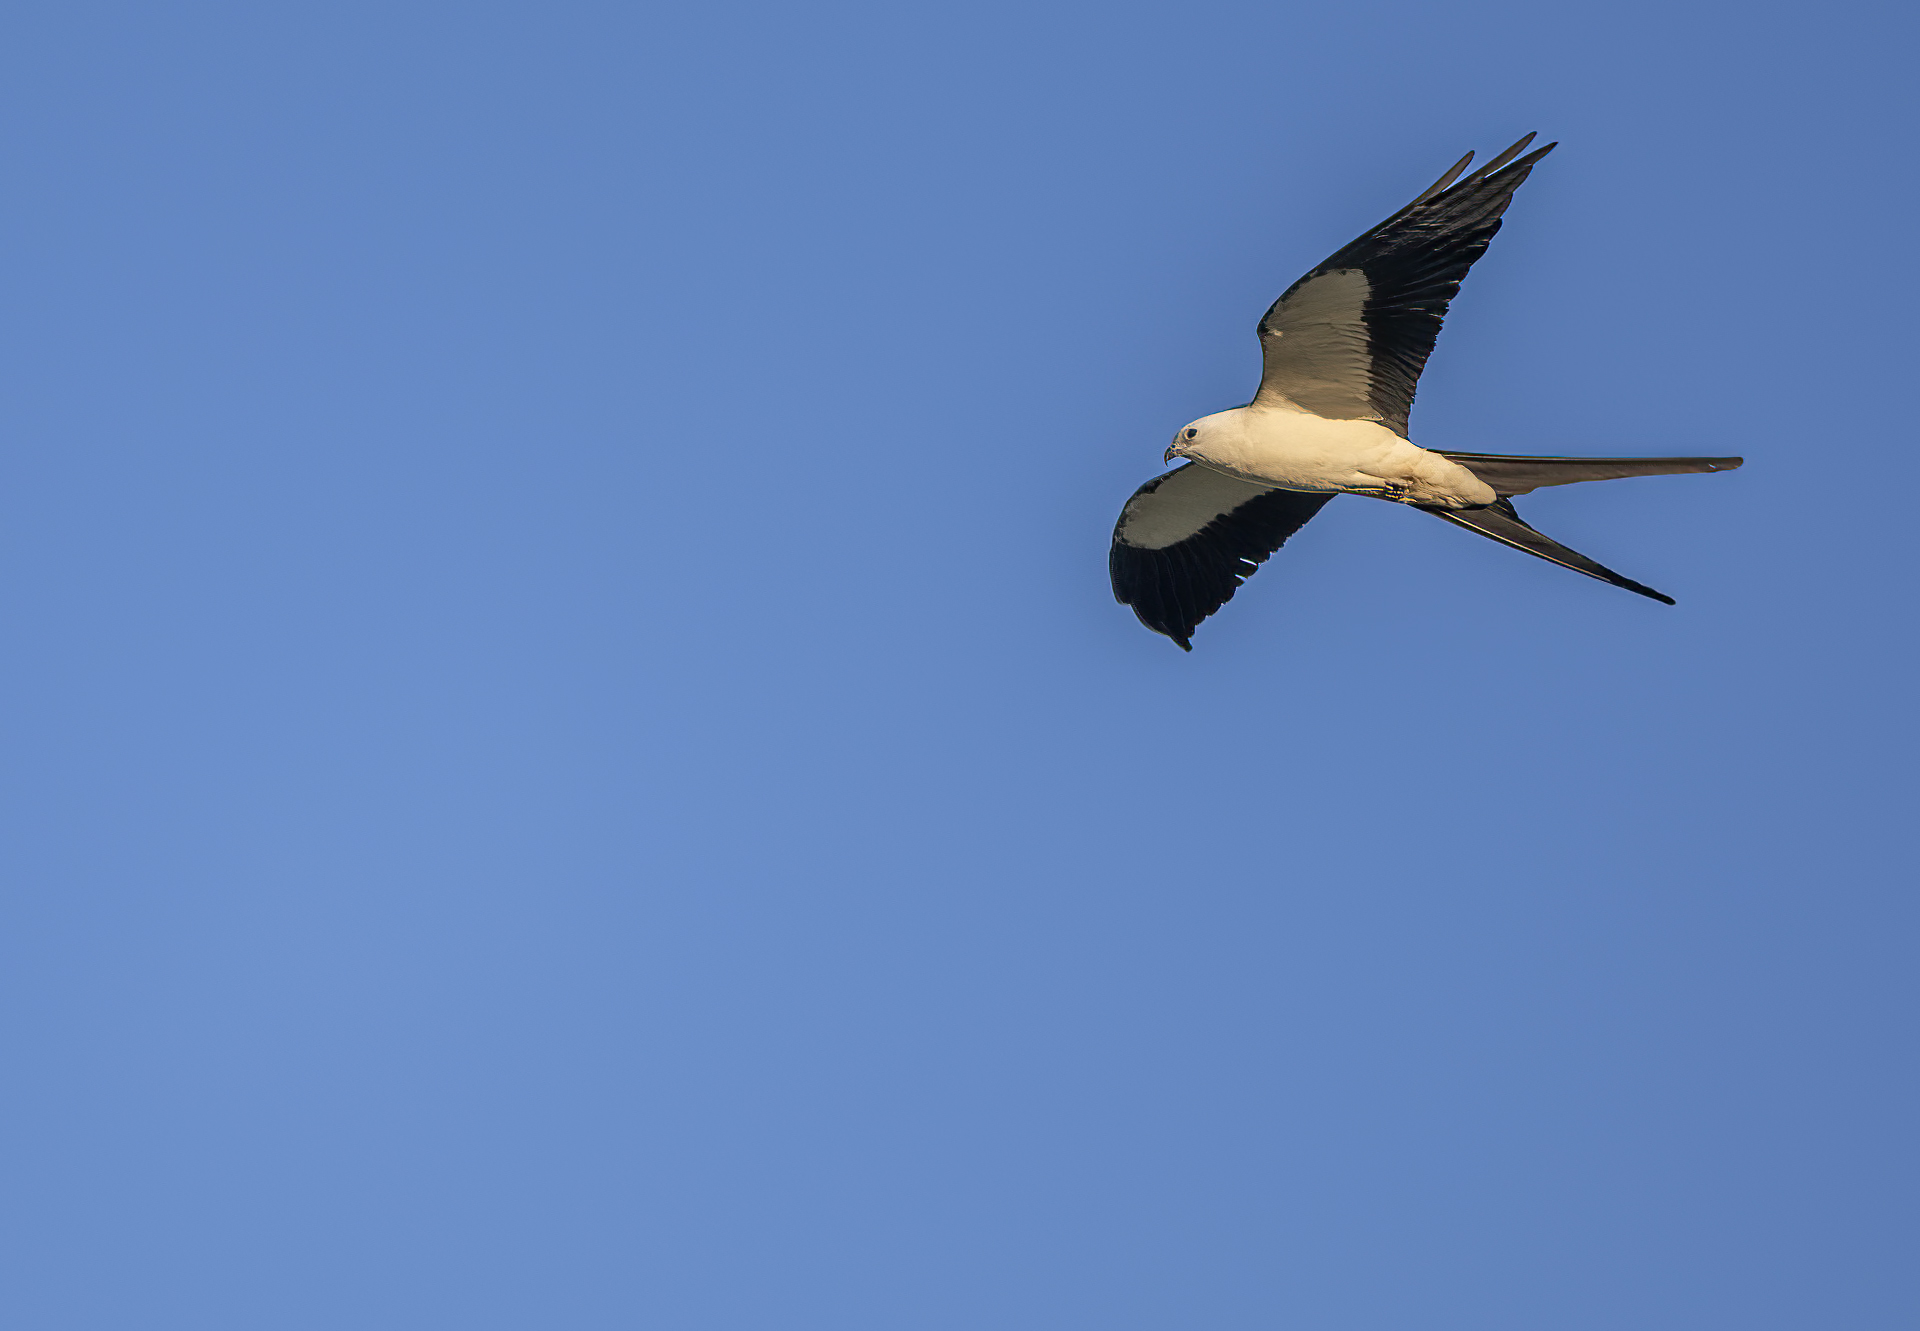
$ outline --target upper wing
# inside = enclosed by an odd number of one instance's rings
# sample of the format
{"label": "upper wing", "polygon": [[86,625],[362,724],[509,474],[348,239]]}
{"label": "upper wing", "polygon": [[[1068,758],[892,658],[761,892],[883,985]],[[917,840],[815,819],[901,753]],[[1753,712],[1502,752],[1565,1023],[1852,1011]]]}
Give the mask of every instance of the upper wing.
{"label": "upper wing", "polygon": [[1259,322],[1265,368],[1256,402],[1281,399],[1330,419],[1377,419],[1404,436],[1418,378],[1432,350],[1449,303],[1473,262],[1484,253],[1519,185],[1555,143],[1513,160],[1535,138],[1531,133],[1477,171],[1454,183],[1473,155],[1463,159],[1415,201],[1325,261],[1289,288]]}
{"label": "upper wing", "polygon": [[1242,582],[1334,496],[1265,487],[1190,463],[1145,483],[1127,502],[1115,529],[1110,555],[1110,572],[1116,600],[1133,608],[1142,623],[1188,650],[1193,629],[1230,599]]}

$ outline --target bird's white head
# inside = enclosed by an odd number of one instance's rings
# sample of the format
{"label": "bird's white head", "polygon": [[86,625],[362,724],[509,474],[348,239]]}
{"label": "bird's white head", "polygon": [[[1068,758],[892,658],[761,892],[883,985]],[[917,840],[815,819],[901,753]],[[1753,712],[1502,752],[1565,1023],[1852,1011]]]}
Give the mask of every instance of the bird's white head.
{"label": "bird's white head", "polygon": [[1237,417],[1239,408],[1231,411],[1218,413],[1192,421],[1178,431],[1164,456],[1164,460],[1170,462],[1178,458],[1198,459],[1206,457],[1210,437],[1218,433],[1224,422],[1224,418]]}

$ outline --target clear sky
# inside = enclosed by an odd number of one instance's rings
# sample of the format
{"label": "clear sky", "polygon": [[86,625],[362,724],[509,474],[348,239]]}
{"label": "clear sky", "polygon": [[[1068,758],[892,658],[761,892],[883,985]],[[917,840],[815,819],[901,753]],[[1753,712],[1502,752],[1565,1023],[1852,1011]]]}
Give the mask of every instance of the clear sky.
{"label": "clear sky", "polygon": [[[0,908],[6,1324],[27,1331],[1407,1331],[1875,1331],[1916,1325],[1913,782],[1914,19],[1895,4],[1188,3],[24,3],[0,20],[6,470],[0,480],[8,879]],[[1530,129],[1557,140],[1455,306],[1412,413],[1416,441],[1471,452],[1746,454],[1744,471],[1577,487],[1520,501],[1541,529],[1680,600],[1671,610],[1379,502],[1336,501],[1180,652],[1111,601],[1104,565],[1112,520],[1181,423],[1250,396],[1258,314],[1298,275],[1411,197],[1468,147],[1493,152]]]}

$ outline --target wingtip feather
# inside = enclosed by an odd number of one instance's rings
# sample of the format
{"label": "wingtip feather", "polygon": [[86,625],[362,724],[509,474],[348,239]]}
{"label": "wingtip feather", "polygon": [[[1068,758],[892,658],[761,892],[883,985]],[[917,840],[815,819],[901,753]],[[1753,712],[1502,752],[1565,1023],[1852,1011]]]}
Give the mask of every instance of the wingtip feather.
{"label": "wingtip feather", "polygon": [[1537,132],[1530,132],[1488,161],[1466,178],[1465,183],[1481,180],[1493,174],[1509,163],[1537,137]]}
{"label": "wingtip feather", "polygon": [[1469,151],[1426,190],[1414,199],[1408,207],[1415,207],[1438,195],[1454,183],[1454,182],[1471,162],[1475,155],[1474,151]]}

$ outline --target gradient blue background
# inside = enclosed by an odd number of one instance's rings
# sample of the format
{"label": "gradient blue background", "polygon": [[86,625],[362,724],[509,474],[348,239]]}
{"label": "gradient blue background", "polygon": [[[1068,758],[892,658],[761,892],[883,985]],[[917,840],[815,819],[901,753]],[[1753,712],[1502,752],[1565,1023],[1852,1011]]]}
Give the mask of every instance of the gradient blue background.
{"label": "gradient blue background", "polygon": [[[1913,21],[1896,5],[1510,4],[94,4],[16,4],[0,27],[7,468],[0,488],[10,864],[3,915],[5,1323],[31,1331],[1257,1329],[1555,1331],[1916,1326],[1913,821]],[[1559,140],[1455,307],[1412,418],[1431,446],[1505,452],[1745,453],[1745,471],[1547,492],[1522,504],[1544,530],[1680,598],[1669,610],[1381,503],[1337,502],[1181,653],[1110,601],[1103,561],[1112,519],[1182,422],[1249,395],[1257,315],[1295,276],[1408,199],[1468,146],[1491,152],[1530,128]]]}

